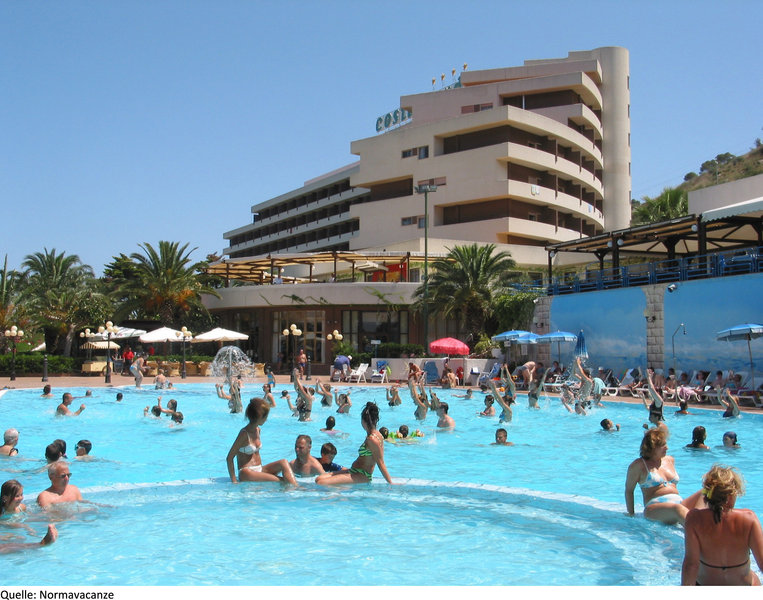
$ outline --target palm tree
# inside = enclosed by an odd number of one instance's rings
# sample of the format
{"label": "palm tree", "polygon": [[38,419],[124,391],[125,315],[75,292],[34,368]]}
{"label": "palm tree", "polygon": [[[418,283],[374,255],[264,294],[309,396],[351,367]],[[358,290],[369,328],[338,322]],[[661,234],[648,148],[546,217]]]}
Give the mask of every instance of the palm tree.
{"label": "palm tree", "polygon": [[105,318],[110,309],[107,299],[95,288],[97,284],[91,267],[82,263],[77,255],[58,254],[55,249],[48,251],[46,247],[43,252],[27,255],[22,263],[23,268],[21,296],[33,323],[44,330],[46,346],[50,352],[70,355],[73,341],[77,330],[91,323],[98,322]]}
{"label": "palm tree", "polygon": [[[7,256],[6,254],[2,271],[0,274],[0,331],[5,331],[14,325],[26,329],[28,324],[21,305],[18,302],[19,274],[14,271],[8,271],[7,264]],[[9,344],[3,335],[0,339],[0,351],[4,352]]]}
{"label": "palm tree", "polygon": [[123,312],[135,311],[147,317],[157,317],[166,326],[177,324],[195,310],[207,313],[201,302],[201,293],[209,294],[219,297],[216,291],[200,280],[200,271],[207,264],[203,261],[192,263],[189,255],[197,248],[187,250],[188,244],[180,246],[179,242],[159,241],[157,250],[150,243],[138,244],[144,253],[132,253],[130,257],[136,267],[122,285],[121,292],[126,298],[121,308]]}
{"label": "palm tree", "polygon": [[[495,252],[495,244],[481,246],[473,244],[466,246],[457,246],[449,250],[447,257],[434,261],[429,279],[429,314],[450,317],[459,316],[463,321],[468,332],[472,334],[472,339],[478,340],[487,320],[492,316],[494,300],[518,274],[514,271],[516,264],[507,251]],[[419,299],[415,305],[420,309],[423,305],[424,284],[414,292]]]}
{"label": "palm tree", "polygon": [[688,214],[688,194],[685,190],[676,188],[665,188],[660,195],[654,198],[644,197],[643,202],[634,206],[632,213],[632,225],[648,224],[684,216]]}

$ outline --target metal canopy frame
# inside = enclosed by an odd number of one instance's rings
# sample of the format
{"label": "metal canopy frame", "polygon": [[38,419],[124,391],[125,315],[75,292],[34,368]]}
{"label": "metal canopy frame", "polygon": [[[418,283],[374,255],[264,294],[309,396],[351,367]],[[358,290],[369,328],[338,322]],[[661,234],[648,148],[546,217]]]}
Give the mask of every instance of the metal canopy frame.
{"label": "metal canopy frame", "polygon": [[[705,214],[687,216],[655,223],[617,230],[595,236],[578,239],[546,246],[548,254],[548,276],[552,278],[552,264],[554,256],[560,252],[572,252],[594,254],[603,270],[605,258],[610,257],[613,268],[619,268],[621,257],[633,256],[648,257],[655,259],[673,259],[678,256],[703,255],[713,251],[733,250],[763,245],[763,211],[754,213],[731,215],[720,218],[704,219]],[[708,216],[714,211],[708,211]]]}
{"label": "metal canopy frame", "polygon": [[[284,282],[295,283],[313,283],[313,267],[317,264],[333,263],[332,275],[335,281],[338,272],[352,271],[353,280],[356,270],[361,272],[380,271],[387,272],[389,265],[405,264],[410,278],[410,261],[424,261],[424,253],[416,252],[369,252],[330,251],[326,252],[270,254],[252,257],[224,259],[205,268],[206,273],[220,276],[228,280],[237,280],[263,284],[270,283],[280,276],[281,269],[290,266],[310,266],[309,277],[284,277]],[[446,258],[446,254],[434,254],[429,257]]]}

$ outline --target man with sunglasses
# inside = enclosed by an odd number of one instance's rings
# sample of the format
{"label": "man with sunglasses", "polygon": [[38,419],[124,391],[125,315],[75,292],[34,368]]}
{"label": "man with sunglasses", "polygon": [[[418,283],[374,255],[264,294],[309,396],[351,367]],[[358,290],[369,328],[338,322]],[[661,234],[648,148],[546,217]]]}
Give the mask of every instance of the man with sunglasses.
{"label": "man with sunglasses", "polygon": [[78,488],[70,483],[71,473],[68,462],[60,460],[50,465],[48,469],[48,475],[52,485],[38,495],[37,501],[41,508],[45,509],[53,504],[69,502],[79,502],[84,501]]}

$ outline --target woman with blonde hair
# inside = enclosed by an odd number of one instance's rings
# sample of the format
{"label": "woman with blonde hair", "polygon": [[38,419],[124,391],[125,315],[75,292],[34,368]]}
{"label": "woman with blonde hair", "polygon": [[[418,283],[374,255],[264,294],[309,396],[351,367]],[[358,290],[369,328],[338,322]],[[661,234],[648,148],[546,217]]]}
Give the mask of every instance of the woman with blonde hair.
{"label": "woman with blonde hair", "polygon": [[654,428],[645,432],[640,448],[640,456],[630,464],[627,473],[625,489],[626,508],[629,515],[634,515],[634,491],[637,484],[641,487],[643,497],[645,518],[667,524],[683,523],[689,510],[697,503],[698,494],[694,494],[685,500],[678,493],[677,484],[679,480],[673,457],[667,455],[668,448],[667,444],[668,432],[662,428]]}
{"label": "woman with blonde hair", "polygon": [[735,508],[736,498],[744,494],[744,483],[742,477],[734,468],[715,464],[704,476],[702,493],[706,508],[691,510],[688,514],[684,525],[685,537],[685,553],[682,569],[682,585],[760,585],[759,577],[750,569],[750,551],[752,551],[759,569],[763,570],[763,534],[759,519],[752,510]]}

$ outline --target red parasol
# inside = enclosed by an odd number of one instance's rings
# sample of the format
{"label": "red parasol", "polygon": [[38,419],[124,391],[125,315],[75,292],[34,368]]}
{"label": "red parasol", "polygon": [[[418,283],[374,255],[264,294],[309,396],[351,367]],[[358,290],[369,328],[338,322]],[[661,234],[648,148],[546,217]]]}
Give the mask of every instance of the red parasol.
{"label": "red parasol", "polygon": [[430,353],[437,354],[460,355],[468,355],[470,352],[468,345],[454,338],[443,338],[430,342],[429,347]]}

